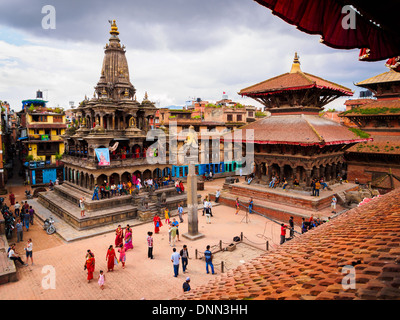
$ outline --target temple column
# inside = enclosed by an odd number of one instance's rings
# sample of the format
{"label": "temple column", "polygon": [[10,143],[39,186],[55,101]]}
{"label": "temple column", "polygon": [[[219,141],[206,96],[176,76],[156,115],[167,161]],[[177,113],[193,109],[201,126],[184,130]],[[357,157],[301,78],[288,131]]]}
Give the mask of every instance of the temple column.
{"label": "temple column", "polygon": [[112,129],[115,130],[115,113],[113,113],[112,118]]}
{"label": "temple column", "polygon": [[306,181],[306,185],[307,187],[310,186],[311,181],[312,169],[305,169]]}

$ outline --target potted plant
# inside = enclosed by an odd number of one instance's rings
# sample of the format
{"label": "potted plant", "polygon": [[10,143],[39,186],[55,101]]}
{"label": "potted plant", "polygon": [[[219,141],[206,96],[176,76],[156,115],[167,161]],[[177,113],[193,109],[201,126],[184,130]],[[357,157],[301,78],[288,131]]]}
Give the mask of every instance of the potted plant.
{"label": "potted plant", "polygon": [[57,166],[61,165],[60,164],[60,160],[62,159],[62,154],[58,153],[56,153],[55,156],[55,158]]}

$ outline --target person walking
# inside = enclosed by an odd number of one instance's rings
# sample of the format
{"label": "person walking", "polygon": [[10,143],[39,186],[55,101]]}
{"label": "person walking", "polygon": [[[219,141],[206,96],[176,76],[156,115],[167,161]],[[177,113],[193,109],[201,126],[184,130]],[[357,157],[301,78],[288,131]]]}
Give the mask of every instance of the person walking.
{"label": "person walking", "polygon": [[[125,237],[125,244],[124,246],[125,250],[133,249],[132,234],[132,230],[129,226],[126,228]],[[122,245],[121,247],[123,247]]]}
{"label": "person walking", "polygon": [[23,216],[23,223],[25,226],[27,232],[29,231],[29,227],[30,217],[29,213],[25,208]]}
{"label": "person walking", "polygon": [[35,224],[33,222],[35,212],[33,208],[32,207],[31,205],[29,208],[29,221],[31,225]]}
{"label": "person walking", "polygon": [[165,219],[165,223],[168,224],[169,224],[170,220],[169,211],[167,207],[166,207],[164,211]]}
{"label": "person walking", "polygon": [[155,231],[154,231],[156,234],[159,233],[159,228],[163,226],[161,220],[161,219],[157,213],[156,213],[153,219],[153,222],[155,227]]}
{"label": "person walking", "polygon": [[207,202],[208,202],[206,197],[203,201],[203,214],[202,214],[204,217],[206,210],[207,206]]}
{"label": "person walking", "polygon": [[210,216],[213,217],[212,210],[212,204],[210,200],[208,200],[207,203],[207,207],[209,208]]}
{"label": "person walking", "polygon": [[179,222],[175,220],[177,219],[173,218],[172,225],[173,226],[177,227],[176,228],[176,233],[177,241],[180,241],[179,236]]}
{"label": "person walking", "polygon": [[26,264],[28,264],[29,257],[31,260],[31,264],[34,265],[33,260],[33,245],[32,240],[30,237],[27,242],[27,244],[25,248],[24,249],[26,253]]}
{"label": "person walking", "polygon": [[253,209],[253,198],[251,198],[249,202],[248,208],[249,214],[251,214]]}
{"label": "person walking", "polygon": [[93,197],[92,195],[92,199],[93,201],[96,197],[98,201],[99,200],[99,196],[98,194],[99,190],[99,186],[96,184],[94,188]]}
{"label": "person walking", "polygon": [[148,234],[147,238],[148,250],[148,258],[153,259],[153,239],[152,234],[154,234],[150,231],[146,234]]}
{"label": "person walking", "polygon": [[335,215],[336,211],[337,199],[334,194],[331,201],[331,205],[332,213],[334,213]]}
{"label": "person walking", "polygon": [[239,211],[239,207],[240,205],[239,200],[240,199],[236,198],[235,205],[236,210],[235,215],[237,215]]}
{"label": "person walking", "polygon": [[175,247],[175,241],[177,233],[177,227],[171,223],[171,227],[170,231],[171,239],[170,243],[171,247]]}
{"label": "person walking", "polygon": [[84,203],[85,199],[84,197],[81,197],[79,201],[79,206],[81,210],[81,217],[84,217],[85,215],[85,207]]}
{"label": "person walking", "polygon": [[281,226],[280,244],[281,245],[285,242],[286,238],[286,232],[287,226],[282,223]]}
{"label": "person walking", "polygon": [[21,206],[18,201],[17,201],[14,206],[14,213],[18,218],[20,214],[20,208]]}
{"label": "person walking", "polygon": [[180,221],[180,223],[183,223],[184,222],[183,217],[183,208],[181,204],[180,203],[178,207],[177,211],[178,209],[178,214]]}
{"label": "person walking", "polygon": [[21,241],[23,241],[23,224],[19,218],[18,217],[16,225],[17,239],[17,243]]}
{"label": "person walking", "polygon": [[116,254],[115,253],[115,249],[114,251],[113,245],[110,245],[108,249],[106,254],[106,258],[107,264],[108,272],[114,270]]}
{"label": "person walking", "polygon": [[211,271],[213,275],[214,273],[215,275],[214,268],[212,261],[213,257],[211,250],[210,252],[210,245],[207,245],[206,249],[204,253],[205,260],[206,264],[206,271],[208,275],[209,273],[209,267],[211,267]]}
{"label": "person walking", "polygon": [[183,273],[186,273],[186,271],[188,263],[189,255],[187,247],[187,245],[183,245],[183,247],[180,252],[181,259],[182,263],[182,267]]}
{"label": "person walking", "polygon": [[105,282],[105,276],[102,270],[100,270],[99,274],[98,283],[100,287],[100,289],[102,289],[103,291]]}
{"label": "person walking", "polygon": [[120,252],[119,261],[121,262],[123,270],[125,268],[126,258],[125,248],[124,246],[120,246],[122,247],[118,249],[119,254]]}
{"label": "person walking", "polygon": [[118,225],[118,226],[115,233],[116,234],[115,241],[115,247],[119,247],[123,246],[123,238],[124,240],[123,234],[123,230],[121,226],[122,225]]}
{"label": "person walking", "polygon": [[87,279],[88,283],[93,279],[93,275],[95,268],[95,260],[94,255],[91,251],[90,248],[88,251],[87,249],[86,259],[84,269],[87,270]]}
{"label": "person walking", "polygon": [[9,195],[10,204],[11,206],[15,205],[15,196],[13,192],[12,191]]}
{"label": "person walking", "polygon": [[176,248],[173,248],[173,252],[171,256],[171,262],[173,263],[174,277],[177,277],[179,273],[179,267],[180,255],[176,250]]}
{"label": "person walking", "polygon": [[211,224],[211,218],[210,209],[208,206],[205,208],[206,222],[207,224]]}
{"label": "person walking", "polygon": [[315,183],[315,187],[314,185],[315,191],[315,196],[319,197],[320,193],[321,184],[320,183],[318,179]]}

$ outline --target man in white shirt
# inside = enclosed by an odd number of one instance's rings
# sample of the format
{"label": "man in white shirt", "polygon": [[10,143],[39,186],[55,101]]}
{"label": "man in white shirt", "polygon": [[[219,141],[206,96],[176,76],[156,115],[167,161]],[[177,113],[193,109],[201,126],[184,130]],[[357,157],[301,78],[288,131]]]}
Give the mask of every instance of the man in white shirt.
{"label": "man in white shirt", "polygon": [[10,249],[9,250],[8,255],[9,259],[13,260],[15,263],[15,261],[19,261],[23,266],[27,266],[27,264],[22,261],[21,257],[18,256],[15,252],[15,246],[16,245],[12,244]]}
{"label": "man in white shirt", "polygon": [[179,267],[180,255],[176,250],[176,248],[173,248],[173,252],[171,256],[171,262],[173,263],[174,273],[174,277],[177,277],[179,272]]}

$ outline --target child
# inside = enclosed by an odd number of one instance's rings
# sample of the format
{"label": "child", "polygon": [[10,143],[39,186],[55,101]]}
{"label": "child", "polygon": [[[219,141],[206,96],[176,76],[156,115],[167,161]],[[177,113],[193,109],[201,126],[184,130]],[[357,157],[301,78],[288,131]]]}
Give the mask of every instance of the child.
{"label": "child", "polygon": [[125,247],[123,246],[119,249],[118,250],[120,253],[120,257],[119,259],[122,264],[122,268],[124,269],[125,268],[126,256],[125,251]]}
{"label": "child", "polygon": [[102,270],[100,270],[99,279],[98,278],[98,283],[100,287],[100,289],[102,289],[103,291],[104,287],[105,279],[105,275],[104,275]]}
{"label": "child", "polygon": [[148,244],[148,258],[153,259],[153,241],[152,234],[153,234],[152,232],[148,232],[147,242]]}

